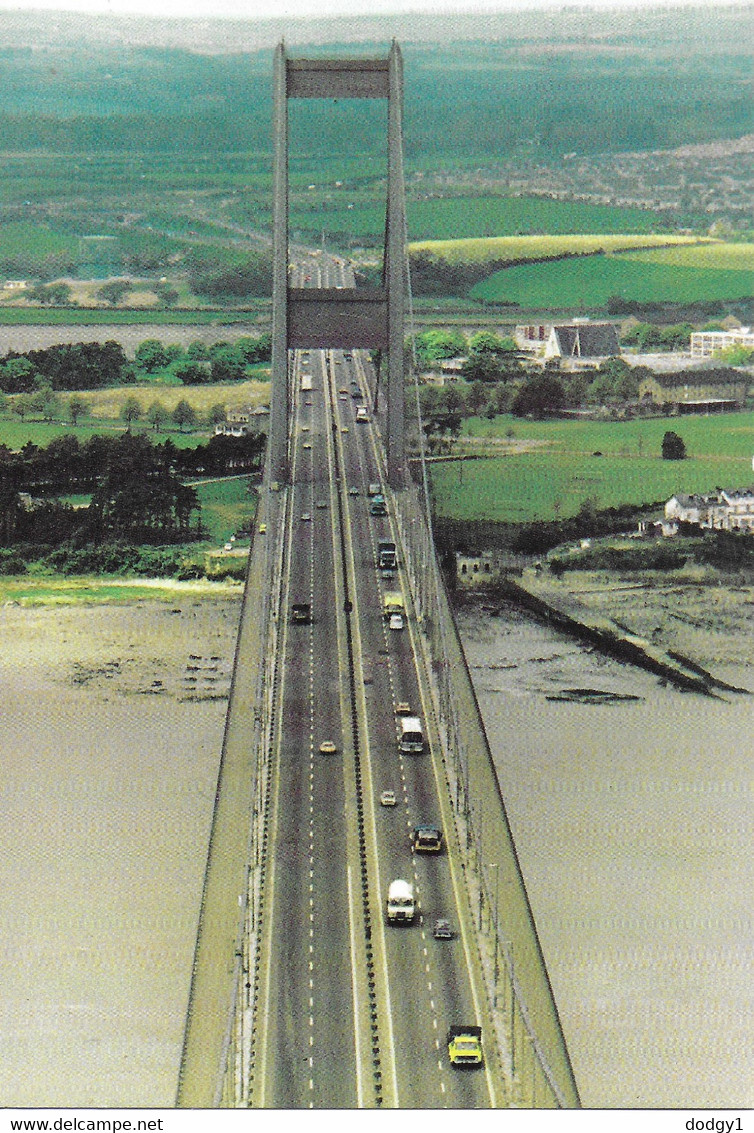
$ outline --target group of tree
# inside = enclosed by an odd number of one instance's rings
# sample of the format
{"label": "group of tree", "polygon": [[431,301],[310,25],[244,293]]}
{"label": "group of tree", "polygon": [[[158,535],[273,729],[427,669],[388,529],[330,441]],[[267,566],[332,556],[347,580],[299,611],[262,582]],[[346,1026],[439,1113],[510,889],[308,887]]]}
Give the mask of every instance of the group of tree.
{"label": "group of tree", "polygon": [[52,440],[45,448],[28,442],[18,452],[0,444],[0,482],[34,495],[53,496],[64,493],[83,493],[93,491],[111,467],[115,469],[122,455],[127,462],[134,453],[142,453],[146,467],[164,468],[183,477],[215,476],[247,471],[257,471],[261,466],[266,440],[264,433],[251,433],[243,437],[213,436],[204,444],[179,449],[170,439],[155,444],[148,436],[126,433],[114,435],[96,434],[81,442],[74,434],[65,434]]}
{"label": "group of tree", "polygon": [[9,393],[31,393],[45,384],[54,390],[71,390],[94,389],[123,384],[133,378],[123,348],[115,341],[55,345],[22,353],[10,351],[0,361],[0,390]]}
{"label": "group of tree", "polygon": [[[17,453],[0,444],[0,545],[9,546],[19,543],[58,545],[71,541],[76,545],[117,541],[152,544],[182,542],[197,538],[200,532],[200,507],[196,490],[184,481],[200,476],[213,476],[256,471],[261,467],[266,439],[261,433],[242,437],[213,437],[206,445],[180,450],[169,441],[157,446],[145,437],[126,433],[116,437],[94,436],[81,444],[74,435],[60,436],[43,449],[29,443]],[[60,494],[91,492],[90,505],[76,508],[59,500]],[[21,492],[33,498],[32,507],[22,503]]]}
{"label": "group of tree", "polygon": [[468,336],[459,331],[438,329],[423,332],[415,336],[413,344],[417,367],[420,371],[430,369],[443,360],[463,356],[463,375],[467,380],[496,381],[506,381],[520,374],[521,368],[517,358],[517,345],[511,336],[500,336],[490,331],[480,331]]}
{"label": "group of tree", "polygon": [[[134,288],[134,283],[129,279],[123,278],[109,279],[99,287],[95,293],[95,298],[107,303],[113,307],[118,307],[123,303],[126,297]],[[166,281],[162,280],[146,285],[155,294],[163,307],[172,307],[176,304],[180,293]]]}
{"label": "group of tree", "polygon": [[243,258],[231,259],[220,254],[208,255],[206,249],[189,251],[185,259],[189,285],[194,293],[215,302],[222,303],[235,302],[257,297],[269,297],[272,292],[272,253],[267,250],[246,253]]}
{"label": "group of tree", "polygon": [[[263,334],[257,337],[243,336],[233,342],[220,341],[210,345],[197,341],[185,348],[178,344],[165,344],[155,339],[144,340],[136,349],[133,363],[128,360],[121,345],[115,341],[62,344],[24,352],[9,351],[0,361],[0,391],[9,394],[36,394],[40,389],[48,387],[53,391],[90,390],[147,381],[164,372],[185,384],[203,384],[244,380],[248,375],[248,367],[271,360],[271,335]],[[24,414],[29,411],[28,403],[21,409]]]}
{"label": "group of tree", "polygon": [[410,267],[412,292],[418,296],[465,296],[474,285],[481,282],[502,267],[508,266],[507,261],[495,262],[468,262],[460,261],[452,262],[425,249],[410,252]]}
{"label": "group of tree", "polygon": [[135,349],[134,364],[137,378],[150,377],[162,372],[168,372],[184,384],[189,385],[221,383],[244,380],[248,375],[248,367],[261,363],[268,363],[271,358],[271,335],[266,333],[257,337],[242,336],[233,342],[220,341],[210,345],[197,341],[185,348],[178,344],[165,344],[156,339],[145,340]]}
{"label": "group of tree", "polygon": [[646,322],[640,322],[621,331],[621,340],[623,345],[635,347],[641,353],[648,353],[669,351],[688,350],[690,337],[695,328],[693,324],[686,322],[670,325],[657,325]]}
{"label": "group of tree", "polygon": [[[154,431],[162,431],[169,422],[178,427],[181,432],[196,427],[199,422],[199,415],[193,405],[186,398],[181,398],[176,404],[173,409],[169,411],[158,401],[153,402],[145,411],[139,399],[133,394],[125,399],[120,409],[120,419],[125,422],[127,431],[130,432],[133,425],[144,417]],[[213,412],[212,419],[216,417]],[[223,420],[225,415],[223,410]]]}

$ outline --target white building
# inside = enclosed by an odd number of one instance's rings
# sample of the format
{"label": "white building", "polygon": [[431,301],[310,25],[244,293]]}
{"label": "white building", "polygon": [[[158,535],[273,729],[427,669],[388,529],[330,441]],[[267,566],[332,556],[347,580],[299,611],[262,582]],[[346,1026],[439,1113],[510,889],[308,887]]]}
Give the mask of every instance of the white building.
{"label": "white building", "polygon": [[742,327],[734,330],[693,332],[690,337],[691,358],[711,357],[718,351],[733,346],[742,346],[754,350],[754,334],[749,327]]}
{"label": "white building", "polygon": [[665,506],[665,518],[669,520],[691,523],[707,529],[748,532],[754,532],[754,487],[742,490],[718,489],[713,493],[707,494],[688,495],[679,493],[670,499]]}

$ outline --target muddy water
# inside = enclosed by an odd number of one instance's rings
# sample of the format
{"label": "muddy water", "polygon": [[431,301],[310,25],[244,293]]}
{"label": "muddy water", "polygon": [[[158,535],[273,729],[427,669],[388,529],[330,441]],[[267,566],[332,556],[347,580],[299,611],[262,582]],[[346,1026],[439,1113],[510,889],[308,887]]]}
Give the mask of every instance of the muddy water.
{"label": "muddy water", "polygon": [[[715,701],[662,686],[654,676],[598,655],[509,609],[496,617],[469,608],[459,613],[460,628],[495,759],[583,1104],[592,1107],[751,1107],[754,1103],[754,1009],[752,888],[754,696]],[[566,690],[586,688],[638,698],[586,703],[557,699]],[[738,685],[754,687],[753,669],[728,664],[724,676]]]}
{"label": "muddy water", "polygon": [[171,1106],[174,1102],[201,892],[238,617],[238,596],[211,602],[178,593],[174,603],[147,602],[126,606],[27,609],[0,606],[0,845],[0,1106]]}

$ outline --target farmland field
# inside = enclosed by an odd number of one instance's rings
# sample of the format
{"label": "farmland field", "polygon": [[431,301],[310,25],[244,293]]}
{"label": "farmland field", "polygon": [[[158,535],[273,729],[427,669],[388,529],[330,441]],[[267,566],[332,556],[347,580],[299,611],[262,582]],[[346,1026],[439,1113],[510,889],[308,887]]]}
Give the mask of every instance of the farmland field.
{"label": "farmland field", "polygon": [[652,264],[665,264],[680,268],[691,268],[695,270],[738,271],[754,275],[754,243],[713,241],[687,246],[677,246],[654,249],[644,249],[621,253],[621,259]]}
{"label": "farmland field", "polygon": [[[751,268],[696,267],[690,257],[687,261],[652,257],[654,253],[647,252],[641,255],[594,255],[572,260],[538,264],[517,265],[497,272],[471,289],[470,298],[485,302],[506,301],[525,307],[570,306],[603,307],[612,296],[643,302],[670,302],[690,303],[701,301],[747,298],[753,294],[754,276]],[[683,249],[690,254],[695,249]],[[742,256],[737,262],[745,262]]]}
{"label": "farmland field", "polygon": [[[503,237],[546,232],[553,235],[576,233],[589,234],[654,233],[661,225],[656,214],[648,210],[602,206],[579,202],[565,202],[519,197],[493,196],[451,197],[444,199],[407,201],[407,217],[409,237],[413,241],[453,241],[463,238]],[[291,227],[319,235],[322,230],[382,239],[385,220],[385,207],[346,190],[330,191],[323,200],[320,194],[307,209],[300,198],[291,208]]]}
{"label": "farmland field", "polygon": [[698,238],[684,235],[628,234],[597,234],[585,235],[573,234],[516,236],[484,238],[417,241],[410,244],[409,249],[411,253],[423,251],[452,263],[478,263],[506,261],[536,261],[564,255],[585,256],[601,252],[615,252],[628,249],[670,245],[692,245],[698,242]]}
{"label": "farmland field", "polygon": [[[475,460],[439,462],[430,466],[435,513],[442,518],[520,523],[574,516],[586,500],[599,509],[629,504],[638,506],[663,501],[678,492],[709,492],[719,485],[742,488],[750,483],[754,413],[710,417],[691,417],[625,422],[512,422],[508,416],[493,422],[468,422],[468,434],[504,437],[506,430],[514,429],[516,441],[531,440],[540,444],[540,449]],[[689,458],[683,461],[665,461],[660,456],[661,437],[668,428],[680,433],[686,444]]]}

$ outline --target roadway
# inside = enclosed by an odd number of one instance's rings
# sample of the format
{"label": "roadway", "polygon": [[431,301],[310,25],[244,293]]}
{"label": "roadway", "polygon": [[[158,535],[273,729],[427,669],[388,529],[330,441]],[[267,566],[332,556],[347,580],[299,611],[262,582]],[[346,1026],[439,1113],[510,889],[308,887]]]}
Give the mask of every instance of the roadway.
{"label": "roadway", "polygon": [[[425,720],[427,715],[416,658],[417,631],[409,603],[406,629],[391,630],[381,614],[384,589],[409,591],[400,566],[394,579],[383,579],[376,567],[378,538],[397,537],[392,516],[370,516],[367,488],[371,482],[384,483],[373,424],[356,422],[356,406],[369,404],[365,376],[366,356],[356,351],[298,351],[293,358],[292,483],[288,491],[279,637],[276,728],[269,818],[272,858],[260,951],[261,972],[252,1104],[269,1108],[353,1108],[378,1105],[406,1108],[485,1108],[495,1103],[494,1058],[483,1069],[459,1070],[449,1064],[444,1037],[451,1022],[486,1022],[474,966],[474,946],[438,752],[404,756],[399,752],[396,707],[402,701]],[[421,912],[412,926],[386,926],[384,908],[388,884],[399,876],[414,883]],[[343,266],[323,257],[297,273],[299,286],[352,286]],[[433,822],[445,829],[449,849],[441,855],[416,855],[409,834],[417,822]],[[437,916],[448,917],[455,931],[452,941],[434,940],[432,929]],[[289,611],[293,602],[310,602],[311,624],[292,624]],[[380,806],[380,792],[389,788],[397,793],[396,807]],[[319,752],[324,740],[336,745],[334,754]]]}

